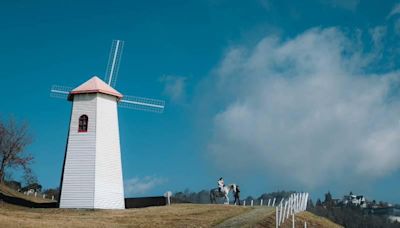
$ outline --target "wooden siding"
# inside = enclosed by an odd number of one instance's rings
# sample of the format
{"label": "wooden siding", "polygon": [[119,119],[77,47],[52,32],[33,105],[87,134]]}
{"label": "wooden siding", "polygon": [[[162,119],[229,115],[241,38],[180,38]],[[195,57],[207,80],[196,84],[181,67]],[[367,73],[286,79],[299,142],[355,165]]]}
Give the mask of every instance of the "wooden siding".
{"label": "wooden siding", "polygon": [[95,208],[106,208],[121,209],[125,208],[124,203],[124,197],[121,162],[120,144],[118,120],[117,105],[116,98],[108,95],[98,94],[97,101],[97,120],[96,139],[97,151],[96,155],[95,190]]}
{"label": "wooden siding", "polygon": [[[62,192],[60,202],[60,208],[93,208],[94,202],[95,171],[96,133],[96,107],[97,103],[95,94],[74,96],[68,141],[67,150],[62,187]],[[88,115],[89,119],[88,124],[88,131],[84,133],[78,133],[78,124],[79,117],[84,114]]]}
{"label": "wooden siding", "polygon": [[[124,209],[124,204],[123,185],[119,139],[118,118],[116,102],[116,98],[111,96],[100,94],[82,94],[74,96],[67,150],[60,202],[60,208],[81,208]],[[78,132],[78,123],[79,117],[84,114],[89,117],[87,132]]]}

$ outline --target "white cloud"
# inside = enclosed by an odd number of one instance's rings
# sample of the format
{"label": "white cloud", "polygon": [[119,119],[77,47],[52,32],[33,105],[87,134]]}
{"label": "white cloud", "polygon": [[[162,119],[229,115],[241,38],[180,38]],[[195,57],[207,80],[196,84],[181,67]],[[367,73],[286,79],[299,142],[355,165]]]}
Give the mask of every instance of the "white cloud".
{"label": "white cloud", "polygon": [[387,17],[387,19],[388,19],[393,16],[399,14],[400,14],[400,3],[397,4],[393,7],[391,11]]}
{"label": "white cloud", "polygon": [[147,176],[143,178],[135,177],[124,181],[124,186],[126,196],[127,195],[139,194],[143,194],[167,182],[166,178],[151,176]]}
{"label": "white cloud", "polygon": [[208,85],[208,89],[219,96],[208,95],[204,102],[212,104],[211,98],[224,102],[221,110],[214,114],[212,122],[213,136],[209,143],[209,153],[216,160],[216,165],[232,170],[251,173],[255,170],[301,184],[309,188],[331,183],[345,183],[353,178],[374,179],[400,169],[400,130],[399,119],[400,103],[392,97],[399,85],[399,72],[391,72],[381,74],[365,73],[365,69],[373,59],[359,49],[359,39],[350,37],[337,28],[328,29],[311,29],[290,40],[283,41],[276,37],[266,37],[254,47],[243,47],[230,49],[221,62]]}
{"label": "white cloud", "polygon": [[178,76],[166,75],[168,76],[164,76],[159,80],[165,84],[164,91],[164,93],[170,97],[172,101],[176,102],[180,102],[184,101],[185,97],[186,85],[186,77]]}

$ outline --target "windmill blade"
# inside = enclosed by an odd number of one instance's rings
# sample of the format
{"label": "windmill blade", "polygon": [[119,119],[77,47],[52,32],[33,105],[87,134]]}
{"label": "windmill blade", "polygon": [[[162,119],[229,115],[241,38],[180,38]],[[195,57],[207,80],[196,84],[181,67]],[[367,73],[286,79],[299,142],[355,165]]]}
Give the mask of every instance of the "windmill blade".
{"label": "windmill blade", "polygon": [[107,67],[106,71],[105,82],[109,85],[113,87],[115,87],[118,72],[122,53],[124,44],[124,41],[120,40],[113,40],[111,48]]}
{"label": "windmill blade", "polygon": [[50,92],[50,96],[55,98],[66,99],[67,99],[70,92],[73,88],[71,87],[55,85],[54,84],[51,88]]}
{"label": "windmill blade", "polygon": [[119,107],[127,108],[132,109],[151,112],[162,113],[164,109],[165,105],[165,101],[147,98],[130,96],[124,96],[122,100],[119,101]]}

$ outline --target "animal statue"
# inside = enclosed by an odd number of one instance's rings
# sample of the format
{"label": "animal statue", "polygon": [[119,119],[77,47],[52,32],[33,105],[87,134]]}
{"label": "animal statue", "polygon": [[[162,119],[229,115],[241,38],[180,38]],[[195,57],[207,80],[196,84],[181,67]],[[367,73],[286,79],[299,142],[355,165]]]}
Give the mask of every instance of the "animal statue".
{"label": "animal statue", "polygon": [[236,191],[236,184],[228,184],[230,185],[225,185],[220,192],[219,188],[215,188],[210,190],[210,202],[213,203],[217,203],[216,199],[219,198],[225,198],[224,204],[229,204],[229,199],[228,195],[230,191],[231,192],[235,193]]}

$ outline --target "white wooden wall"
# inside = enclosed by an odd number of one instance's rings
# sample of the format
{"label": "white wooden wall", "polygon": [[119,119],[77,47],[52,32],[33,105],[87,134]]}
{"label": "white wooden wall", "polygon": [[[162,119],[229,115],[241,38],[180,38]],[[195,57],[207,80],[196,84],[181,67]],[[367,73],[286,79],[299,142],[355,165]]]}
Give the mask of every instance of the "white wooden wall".
{"label": "white wooden wall", "polygon": [[95,194],[95,208],[125,208],[124,203],[124,196],[122,170],[121,163],[120,142],[119,133],[118,118],[116,98],[108,95],[98,94],[97,100],[97,120],[96,139],[97,151],[96,155]]}
{"label": "white wooden wall", "polygon": [[[73,106],[64,172],[60,204],[60,208],[89,208],[112,209],[124,209],[124,198],[119,136],[118,118],[116,98],[112,96],[100,94],[82,94],[74,96]],[[88,129],[87,133],[78,133],[78,126],[79,117],[85,113],[88,117]]]}

